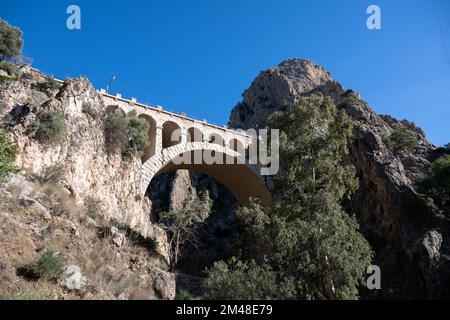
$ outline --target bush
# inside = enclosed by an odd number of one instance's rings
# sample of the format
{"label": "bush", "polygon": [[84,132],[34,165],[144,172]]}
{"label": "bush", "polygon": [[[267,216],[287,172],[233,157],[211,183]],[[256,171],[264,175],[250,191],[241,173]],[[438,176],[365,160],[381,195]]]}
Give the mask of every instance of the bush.
{"label": "bush", "polygon": [[13,81],[13,79],[7,76],[0,75],[0,83],[7,83]]}
{"label": "bush", "polygon": [[54,166],[49,166],[44,168],[39,175],[34,175],[34,179],[38,181],[41,185],[50,184],[54,184],[54,185],[58,184],[65,179],[65,171],[63,166],[61,165],[52,165]]}
{"label": "bush", "polygon": [[14,162],[18,152],[17,146],[11,142],[9,134],[5,130],[0,130],[0,183],[4,182],[10,174],[17,170],[13,163]]}
{"label": "bush", "polygon": [[338,106],[338,108],[346,108],[355,105],[361,105],[362,103],[359,99],[352,95],[350,95],[348,96],[343,98]]}
{"label": "bush", "polygon": [[7,72],[9,76],[14,76],[16,72],[17,68],[16,66],[12,64],[5,61],[0,61],[0,69],[3,70]]}
{"label": "bush", "polygon": [[418,141],[416,136],[414,133],[402,126],[397,126],[391,134],[391,135],[383,137],[383,141],[389,150],[396,154],[404,152],[412,152],[416,149],[418,145]]}
{"label": "bush", "polygon": [[57,279],[63,274],[65,270],[64,263],[56,256],[54,252],[50,251],[45,251],[40,257],[37,261],[19,267],[17,271],[19,275],[31,280],[45,279],[46,280]]}
{"label": "bush", "polygon": [[65,131],[65,122],[63,114],[60,112],[52,110],[48,110],[38,115],[35,121],[31,123],[28,129],[29,134],[38,141],[42,143],[61,143],[63,139]]}
{"label": "bush", "polygon": [[31,88],[40,91],[44,93],[49,97],[53,97],[53,91],[54,91],[60,88],[60,84],[54,79],[51,77],[46,77],[46,79],[44,82],[36,83],[32,84]]}
{"label": "bush", "polygon": [[182,288],[181,288],[177,291],[176,295],[175,300],[185,300],[183,301],[192,300],[201,300],[201,298],[193,294],[186,289]]}
{"label": "bush", "polygon": [[82,112],[89,115],[90,116],[94,119],[97,117],[97,113],[95,109],[94,109],[90,103],[84,102],[82,106]]}
{"label": "bush", "polygon": [[107,150],[109,153],[116,152],[121,152],[124,156],[129,157],[137,155],[141,156],[149,144],[148,134],[149,124],[143,119],[138,118],[136,112],[131,112],[127,115],[124,115],[119,112],[114,112],[109,114],[106,120],[105,129],[105,141],[107,146]]}
{"label": "bush", "polygon": [[292,299],[295,295],[295,289],[291,282],[279,282],[275,272],[266,264],[259,266],[253,261],[249,263],[237,260],[233,258],[228,264],[222,261],[215,263],[214,266],[206,271],[207,277],[203,285],[207,293],[207,298],[214,300],[258,300],[281,299]]}
{"label": "bush", "polygon": [[108,153],[123,152],[128,139],[127,126],[127,117],[117,112],[115,112],[108,115],[106,120],[105,129],[105,141]]}
{"label": "bush", "polygon": [[444,210],[444,214],[450,218],[450,155],[444,155],[433,162],[430,167],[426,176],[422,180],[418,182],[419,190],[432,198],[437,205]]}

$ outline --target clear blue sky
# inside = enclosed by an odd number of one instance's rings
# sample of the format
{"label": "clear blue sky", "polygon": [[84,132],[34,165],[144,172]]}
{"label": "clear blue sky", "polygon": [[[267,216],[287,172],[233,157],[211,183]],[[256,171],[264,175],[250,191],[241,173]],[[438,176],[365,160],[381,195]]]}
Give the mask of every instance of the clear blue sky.
{"label": "clear blue sky", "polygon": [[[425,130],[433,143],[442,145],[450,141],[450,66],[445,56],[444,43],[450,52],[450,1],[437,0],[446,43],[442,38],[432,0],[338,0],[331,1],[281,0],[232,0],[68,1],[0,1],[0,16],[23,30],[25,42],[24,53],[34,58],[34,66],[59,78],[86,75],[96,88],[105,88],[113,73],[118,77],[111,90],[153,105],[159,104],[170,110],[181,112],[219,124],[226,124],[232,107],[241,99],[241,95],[260,71],[289,58],[306,58],[324,66],[344,86],[359,92],[377,112],[390,114],[398,118],[414,121]],[[382,31],[369,31],[366,27],[366,8],[371,4],[378,4],[382,10]],[[82,30],[70,32],[66,27],[66,10],[69,4],[79,4],[82,14]]]}

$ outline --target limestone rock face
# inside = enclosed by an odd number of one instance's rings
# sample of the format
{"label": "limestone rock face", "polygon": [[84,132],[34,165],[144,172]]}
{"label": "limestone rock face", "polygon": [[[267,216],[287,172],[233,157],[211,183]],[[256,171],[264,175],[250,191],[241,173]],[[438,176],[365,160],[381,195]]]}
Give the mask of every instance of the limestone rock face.
{"label": "limestone rock face", "polygon": [[[47,80],[40,73],[22,68],[18,74],[32,74],[31,78],[19,76],[19,80],[8,83],[0,91],[0,117],[11,116],[15,119],[15,124],[12,128],[13,138],[20,150],[16,163],[19,168],[31,175],[40,175],[45,168],[59,165],[63,168],[65,177],[64,184],[66,190],[76,201],[78,205],[82,206],[86,198],[90,197],[99,200],[102,207],[102,214],[107,218],[114,219],[136,228],[144,235],[152,233],[152,228],[149,218],[151,204],[149,200],[141,195],[138,189],[141,161],[138,157],[124,161],[120,154],[110,154],[106,152],[104,132],[104,120],[106,116],[106,108],[101,97],[93,88],[86,78],[69,79],[58,89],[51,94],[47,95],[35,89],[36,85]],[[26,131],[27,126],[41,113],[48,109],[60,111],[64,116],[66,127],[66,132],[63,142],[57,145],[39,143],[28,135]],[[83,105],[89,105],[95,110],[96,118],[83,112]],[[138,195],[142,196],[142,200],[136,201]]]}
{"label": "limestone rock face", "polygon": [[[450,270],[447,262],[436,258],[442,255],[444,248],[440,245],[448,240],[448,230],[434,230],[439,226],[433,217],[433,210],[415,193],[413,180],[425,172],[432,160],[435,147],[427,140],[424,132],[409,121],[399,121],[390,116],[382,116],[375,113],[365,101],[357,104],[344,104],[345,110],[352,119],[354,127],[353,137],[349,144],[351,160],[357,170],[360,188],[346,205],[349,212],[357,216],[362,231],[371,244],[375,252],[375,263],[381,267],[383,282],[381,292],[367,292],[367,297],[379,296],[386,298],[411,298],[450,297],[447,282]],[[336,106],[349,97],[361,99],[358,94],[350,90],[346,90],[321,67],[309,61],[293,59],[285,61],[278,66],[262,72],[244,93],[242,101],[233,109],[230,119],[230,127],[248,129],[246,128],[264,127],[268,116],[277,111],[287,111],[301,96],[319,95],[331,97]],[[395,126],[403,126],[415,134],[420,144],[412,154],[394,155],[384,144],[382,137],[392,131]]]}
{"label": "limestone rock face", "polygon": [[330,74],[318,65],[305,60],[292,59],[286,61],[275,67],[262,72],[253,82],[250,88],[243,93],[243,100],[233,109],[230,119],[230,126],[234,128],[252,128],[263,127],[269,115],[276,111],[284,110],[297,101],[300,96],[306,96],[315,93],[328,95],[337,100],[343,91],[342,87],[336,82],[332,80]]}

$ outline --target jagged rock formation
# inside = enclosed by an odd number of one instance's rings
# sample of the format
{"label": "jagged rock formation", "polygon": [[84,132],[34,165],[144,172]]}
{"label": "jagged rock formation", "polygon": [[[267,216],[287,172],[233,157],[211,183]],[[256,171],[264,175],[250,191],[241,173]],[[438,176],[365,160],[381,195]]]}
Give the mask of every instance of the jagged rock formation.
{"label": "jagged rock formation", "polygon": [[[450,269],[447,243],[449,229],[435,219],[432,210],[415,191],[413,180],[425,172],[436,148],[426,138],[425,133],[412,123],[405,120],[399,121],[389,116],[381,116],[375,113],[365,101],[360,102],[341,105],[353,120],[354,127],[353,138],[349,143],[350,157],[358,173],[360,188],[347,204],[348,210],[357,216],[363,232],[371,244],[375,252],[375,263],[381,267],[382,275],[382,290],[378,292],[366,292],[365,297],[402,298],[441,298],[450,296],[448,285]],[[317,95],[328,96],[338,105],[350,97],[359,98],[352,90],[346,91],[342,85],[332,79],[329,73],[319,66],[306,60],[293,59],[285,61],[278,66],[262,72],[243,95],[243,100],[233,109],[230,119],[230,126],[236,128],[264,127],[268,116],[277,111],[285,111],[303,96]],[[414,152],[398,156],[393,154],[384,144],[382,137],[391,132],[396,125],[403,126],[415,134],[419,144]]]}

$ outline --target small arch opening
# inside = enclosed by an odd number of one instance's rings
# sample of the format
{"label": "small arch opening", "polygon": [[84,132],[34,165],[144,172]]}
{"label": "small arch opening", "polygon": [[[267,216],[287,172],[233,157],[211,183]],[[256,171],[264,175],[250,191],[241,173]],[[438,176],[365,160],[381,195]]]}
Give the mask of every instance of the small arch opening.
{"label": "small arch opening", "polygon": [[148,135],[149,141],[149,145],[144,151],[144,153],[142,157],[142,163],[144,163],[155,154],[156,140],[156,129],[157,125],[155,120],[150,116],[145,114],[142,114],[137,117],[144,119],[149,125]]}
{"label": "small arch opening", "polygon": [[225,146],[225,143],[224,138],[217,134],[211,134],[211,135],[209,139],[209,143],[221,145],[219,146]]}
{"label": "small arch opening", "polygon": [[202,142],[204,141],[204,137],[203,133],[200,129],[193,127],[192,127],[187,130],[187,142]]}
{"label": "small arch opening", "polygon": [[162,145],[163,149],[173,146],[177,145],[177,144],[181,143],[181,129],[179,125],[174,122],[170,121],[168,121],[163,124],[162,141]]}
{"label": "small arch opening", "polygon": [[244,145],[240,140],[236,139],[231,139],[229,143],[229,148],[239,153],[240,154],[245,154],[245,149]]}

